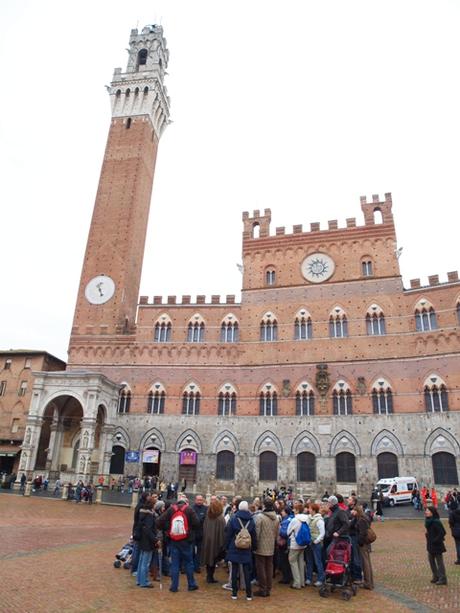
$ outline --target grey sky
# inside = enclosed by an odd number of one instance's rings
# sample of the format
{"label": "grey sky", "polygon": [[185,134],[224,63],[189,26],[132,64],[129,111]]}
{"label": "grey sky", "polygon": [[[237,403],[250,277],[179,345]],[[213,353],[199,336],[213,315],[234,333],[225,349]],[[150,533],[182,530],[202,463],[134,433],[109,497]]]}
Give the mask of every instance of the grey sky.
{"label": "grey sky", "polygon": [[3,0],[0,5],[0,57],[3,74],[0,116],[2,298],[0,302],[0,347],[45,349],[65,359],[82,262],[110,118],[110,105],[105,89],[116,66],[125,67],[130,28],[156,22],[163,24],[171,55],[167,85],[172,101],[172,123],[162,137],[157,165],[141,291],[145,295],[239,293],[242,278],[235,265],[241,258],[242,210],[272,208],[272,227],[311,223],[356,216],[361,223],[359,196],[392,191],[399,245],[404,247],[400,262],[406,287],[410,278],[457,270],[458,186],[460,127],[460,91],[458,75],[460,3],[453,1],[329,1],[137,2],[130,4],[116,0],[68,2]]}

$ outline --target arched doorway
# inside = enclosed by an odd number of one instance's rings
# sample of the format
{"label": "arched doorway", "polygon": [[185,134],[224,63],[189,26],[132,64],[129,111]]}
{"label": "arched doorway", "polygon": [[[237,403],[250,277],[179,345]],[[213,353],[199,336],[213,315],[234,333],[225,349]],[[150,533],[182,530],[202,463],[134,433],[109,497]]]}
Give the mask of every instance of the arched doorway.
{"label": "arched doorway", "polygon": [[269,451],[265,451],[260,454],[259,459],[259,480],[266,481],[277,482],[277,455],[273,452]]}
{"label": "arched doorway", "polygon": [[234,480],[235,464],[235,455],[232,451],[224,450],[217,453],[216,464],[216,479],[223,480]]}
{"label": "arched doorway", "polygon": [[382,452],[377,457],[378,479],[391,478],[399,476],[398,460],[397,456],[393,453],[387,452]]}
{"label": "arched doorway", "polygon": [[144,449],[142,458],[143,476],[160,476],[161,453],[160,449],[150,446]]}
{"label": "arched doorway", "polygon": [[179,452],[179,481],[186,480],[188,485],[196,483],[197,471],[197,466],[198,454],[195,450],[191,449],[185,449]]}
{"label": "arched doorway", "polygon": [[355,456],[348,452],[343,452],[336,455],[336,478],[338,483],[356,483],[356,467]]}
{"label": "arched doorway", "polygon": [[112,474],[124,475],[125,454],[125,450],[123,446],[119,445],[114,445],[112,448],[112,454],[109,472]]}
{"label": "arched doorway", "polygon": [[316,459],[313,453],[307,452],[303,452],[297,455],[297,481],[304,482],[312,482],[316,481]]}
{"label": "arched doorway", "polygon": [[432,457],[433,475],[435,484],[444,485],[458,485],[459,483],[455,456],[453,454],[445,452],[437,452]]}

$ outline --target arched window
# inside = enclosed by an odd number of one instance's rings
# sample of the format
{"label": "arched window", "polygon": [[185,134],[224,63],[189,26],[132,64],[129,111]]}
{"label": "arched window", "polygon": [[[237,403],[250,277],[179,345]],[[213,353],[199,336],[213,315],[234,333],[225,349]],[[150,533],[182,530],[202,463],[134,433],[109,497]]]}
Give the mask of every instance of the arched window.
{"label": "arched window", "polygon": [[254,222],[252,228],[252,238],[259,238],[260,236],[260,225],[258,222]]}
{"label": "arched window", "polygon": [[139,66],[146,65],[147,61],[148,53],[147,49],[142,49],[138,52],[137,61],[137,68],[139,68]]}
{"label": "arched window", "polygon": [[277,321],[273,314],[267,312],[262,319],[260,326],[260,341],[267,342],[276,341],[278,337],[277,332]]}
{"label": "arched window", "polygon": [[199,390],[196,385],[192,383],[187,386],[183,393],[182,414],[187,415],[198,415],[200,408],[200,403],[201,395]]}
{"label": "arched window", "polygon": [[333,411],[334,415],[352,415],[352,396],[351,391],[348,386],[344,381],[339,381],[334,388],[333,393]]}
{"label": "arched window", "polygon": [[170,342],[171,339],[172,323],[168,315],[163,314],[155,324],[154,333],[154,341],[160,343]]}
{"label": "arched window", "polygon": [[131,392],[128,386],[124,385],[119,393],[117,411],[121,414],[129,413],[130,409],[131,399]]}
{"label": "arched window", "polygon": [[276,483],[277,479],[277,455],[273,452],[269,451],[265,451],[260,454],[259,459],[259,480],[264,481],[270,481]]}
{"label": "arched window", "polygon": [[127,88],[125,94],[125,96],[128,98],[129,97],[131,92],[130,88]]}
{"label": "arched window", "polygon": [[331,338],[342,338],[348,336],[348,325],[346,316],[344,311],[339,307],[335,307],[330,315],[329,324],[329,334]]}
{"label": "arched window", "polygon": [[448,394],[446,386],[442,379],[435,374],[433,374],[425,380],[424,387],[425,408],[427,412],[444,412],[448,410]]}
{"label": "arched window", "polygon": [[129,117],[126,121],[126,129],[130,129],[132,121],[131,117],[130,119]]}
{"label": "arched window", "polygon": [[306,382],[302,382],[298,387],[296,393],[296,415],[301,416],[307,416],[314,415],[315,403],[315,398],[313,390],[311,386]]}
{"label": "arched window", "polygon": [[294,340],[304,340],[312,338],[312,322],[311,318],[309,314],[305,309],[301,309],[296,315],[294,326]]}
{"label": "arched window", "polygon": [[377,305],[373,303],[369,309],[366,315],[366,329],[368,335],[385,335],[386,333],[385,318],[382,309]]}
{"label": "arched window", "polygon": [[220,388],[218,396],[218,415],[229,416],[236,414],[236,406],[237,398],[236,391],[230,383],[226,383]]}
{"label": "arched window", "polygon": [[125,448],[119,445],[114,445],[112,448],[112,455],[110,464],[110,468],[109,470],[110,474],[124,474],[125,452]]}
{"label": "arched window", "polygon": [[316,459],[313,453],[307,452],[303,452],[297,455],[297,481],[306,482],[312,482],[316,481]]}
{"label": "arched window", "polygon": [[138,87],[136,87],[134,92],[135,96],[138,96],[139,95],[139,91],[140,91]]}
{"label": "arched window", "polygon": [[222,322],[221,327],[221,342],[229,343],[238,342],[239,340],[239,327],[238,322],[233,314],[228,314]]}
{"label": "arched window", "polygon": [[432,457],[433,475],[435,484],[442,485],[459,485],[455,455],[445,452],[437,452]]}
{"label": "arched window", "polygon": [[356,469],[355,456],[348,452],[343,452],[338,454],[335,459],[336,461],[336,479],[338,483],[356,483]]}
{"label": "arched window", "polygon": [[372,388],[372,398],[373,412],[376,414],[389,414],[393,413],[393,398],[391,389],[388,383],[384,379],[380,379],[375,381]]}
{"label": "arched window", "polygon": [[423,299],[418,302],[416,306],[415,313],[416,331],[421,332],[435,330],[438,328],[436,314],[434,308],[427,300]]}
{"label": "arched window", "polygon": [[147,95],[149,91],[149,87],[147,86],[145,86],[143,90],[144,95]]}
{"label": "arched window", "polygon": [[197,343],[204,342],[205,328],[204,320],[202,319],[200,315],[196,314],[188,324],[188,329],[187,342]]}
{"label": "arched window", "polygon": [[373,264],[371,260],[369,259],[364,259],[366,260],[362,260],[361,264],[362,270],[362,276],[367,277],[373,276]]}
{"label": "arched window", "polygon": [[271,286],[275,285],[276,279],[276,273],[274,268],[272,267],[271,267],[266,270],[265,275],[265,283],[267,286]]}
{"label": "arched window", "polygon": [[277,393],[271,384],[266,384],[263,389],[260,393],[259,402],[259,412],[261,416],[277,416]]}
{"label": "arched window", "polygon": [[116,92],[116,97],[119,98],[120,98],[121,94],[121,90],[119,88]]}
{"label": "arched window", "polygon": [[398,460],[397,456],[393,453],[385,452],[381,453],[377,456],[378,480],[383,479],[397,477],[399,476]]}
{"label": "arched window", "polygon": [[235,473],[235,456],[233,452],[226,450],[224,450],[217,453],[216,464],[216,479],[223,480],[233,480]]}
{"label": "arched window", "polygon": [[377,224],[382,224],[383,222],[383,215],[381,210],[379,207],[375,207],[377,208],[374,208],[373,215],[374,223]]}
{"label": "arched window", "polygon": [[159,383],[155,383],[152,388],[149,392],[148,397],[147,412],[150,414],[164,414],[165,402],[166,394],[163,385]]}

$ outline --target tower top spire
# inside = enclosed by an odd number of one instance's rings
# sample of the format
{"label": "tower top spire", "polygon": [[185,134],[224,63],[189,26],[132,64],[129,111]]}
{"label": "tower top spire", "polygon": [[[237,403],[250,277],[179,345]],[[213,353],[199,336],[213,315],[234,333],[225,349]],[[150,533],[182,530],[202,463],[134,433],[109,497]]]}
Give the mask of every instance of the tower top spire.
{"label": "tower top spire", "polygon": [[113,117],[129,117],[143,115],[149,115],[158,138],[159,138],[169,122],[169,108],[170,102],[164,82],[169,58],[169,53],[161,25],[147,25],[139,32],[137,28],[131,30],[129,42],[127,69],[123,73],[121,68],[115,68],[112,82],[109,91],[111,99]]}

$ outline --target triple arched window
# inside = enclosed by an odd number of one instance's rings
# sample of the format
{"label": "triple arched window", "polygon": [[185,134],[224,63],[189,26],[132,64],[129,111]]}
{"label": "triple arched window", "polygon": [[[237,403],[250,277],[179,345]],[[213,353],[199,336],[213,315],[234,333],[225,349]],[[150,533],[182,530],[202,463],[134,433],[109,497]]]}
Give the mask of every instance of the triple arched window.
{"label": "triple arched window", "polygon": [[235,415],[236,413],[237,396],[234,388],[230,383],[226,383],[220,390],[218,396],[218,415],[229,416]]}
{"label": "triple arched window", "polygon": [[366,317],[366,330],[368,335],[385,335],[386,333],[385,318],[382,309],[378,305],[374,304],[369,308]]}
{"label": "triple arched window", "polygon": [[230,343],[239,342],[239,326],[238,322],[233,314],[229,314],[222,322],[221,327],[221,333],[220,338],[221,342]]}
{"label": "triple arched window", "polygon": [[352,415],[352,396],[351,391],[348,385],[345,381],[341,380],[335,386],[332,393],[333,401],[333,411],[334,415]]}
{"label": "triple arched window", "polygon": [[164,414],[166,393],[164,388],[161,383],[155,383],[152,387],[148,394],[147,409],[148,414]]}
{"label": "triple arched window", "polygon": [[421,332],[431,331],[438,328],[437,322],[436,313],[432,305],[425,299],[421,299],[416,305],[415,314],[416,331]]}
{"label": "triple arched window", "polygon": [[313,390],[311,386],[308,382],[302,382],[298,387],[296,393],[296,415],[301,416],[307,416],[314,415],[315,403],[315,398]]}
{"label": "triple arched window", "polygon": [[172,324],[170,319],[168,315],[162,314],[158,320],[155,325],[154,332],[154,341],[159,343],[170,342],[171,338]]}
{"label": "triple arched window", "polygon": [[127,384],[123,384],[123,386],[119,392],[117,409],[118,413],[122,414],[129,413],[130,409],[131,399],[131,392]]}
{"label": "triple arched window", "polygon": [[264,342],[269,342],[278,340],[278,327],[276,319],[272,313],[266,313],[263,317],[260,326],[260,340]]}
{"label": "triple arched window", "polygon": [[200,315],[196,314],[188,323],[187,336],[187,342],[194,343],[204,342],[205,334],[205,325],[204,321]]}
{"label": "triple arched window", "polygon": [[187,415],[198,415],[200,410],[200,406],[201,394],[199,389],[194,383],[190,383],[185,389],[183,393],[182,400],[182,414]]}
{"label": "triple arched window", "polygon": [[341,307],[337,306],[333,310],[330,314],[329,323],[329,336],[332,338],[339,338],[348,337],[348,325],[347,318],[345,313]]}
{"label": "triple arched window", "polygon": [[265,384],[260,393],[259,400],[259,414],[262,416],[277,416],[277,407],[278,399],[277,392],[273,385],[269,383]]}
{"label": "triple arched window", "polygon": [[301,309],[296,315],[294,326],[294,340],[304,340],[311,339],[313,330],[312,324],[312,320],[310,315],[305,309]]}
{"label": "triple arched window", "polygon": [[373,412],[376,414],[389,414],[393,413],[393,399],[392,390],[386,380],[382,379],[378,379],[372,386],[372,400]]}
{"label": "triple arched window", "polygon": [[428,413],[436,412],[444,412],[448,410],[448,394],[446,384],[436,374],[432,374],[425,380],[424,387],[425,408]]}

